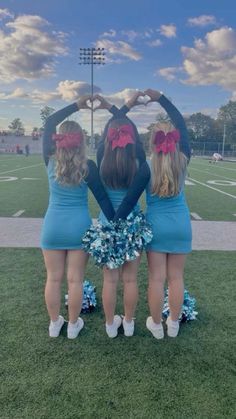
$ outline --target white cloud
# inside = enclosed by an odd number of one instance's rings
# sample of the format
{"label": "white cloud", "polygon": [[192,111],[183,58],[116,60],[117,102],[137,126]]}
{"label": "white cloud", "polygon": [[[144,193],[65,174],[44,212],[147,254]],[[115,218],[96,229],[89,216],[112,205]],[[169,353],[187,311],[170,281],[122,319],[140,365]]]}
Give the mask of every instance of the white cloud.
{"label": "white cloud", "polygon": [[152,41],[149,41],[147,44],[151,47],[158,47],[162,45],[162,41],[160,39],[156,39]]}
{"label": "white cloud", "polygon": [[55,58],[66,54],[67,50],[64,44],[64,38],[62,35],[66,36],[62,32],[58,33],[48,31],[49,23],[44,19],[39,16],[33,15],[21,15],[14,20],[5,24],[5,28],[0,33],[0,81],[7,83],[19,79],[31,80],[52,75],[54,71]]}
{"label": "white cloud", "polygon": [[156,71],[155,75],[161,75],[161,76],[169,81],[172,81],[177,78],[176,77],[175,73],[181,70],[177,67],[165,67],[167,68],[162,68]]}
{"label": "white cloud", "polygon": [[209,25],[216,24],[216,20],[215,16],[211,15],[203,15],[193,18],[189,18],[188,20],[188,24],[191,26],[198,26],[203,27]]}
{"label": "white cloud", "polygon": [[104,32],[100,37],[115,37],[116,35],[116,30],[112,29],[111,28],[108,32]]}
{"label": "white cloud", "polygon": [[134,42],[140,35],[140,33],[136,31],[132,30],[123,30],[122,29],[121,34],[126,36],[127,37],[129,42]]}
{"label": "white cloud", "polygon": [[[26,91],[22,88],[16,88],[13,92],[9,93],[0,93],[0,99],[6,100],[13,99],[26,99],[31,100],[35,103],[46,103],[57,100],[63,100],[68,102],[72,102],[76,100],[79,96],[91,93],[91,85],[85,82],[81,81],[65,80],[60,82],[54,91],[42,91],[34,88],[31,92]],[[94,93],[99,93],[102,91],[98,86],[94,85]]]}
{"label": "white cloud", "polygon": [[127,43],[122,41],[118,41],[114,42],[110,40],[106,39],[101,39],[103,40],[98,40],[96,43],[96,47],[99,48],[105,48],[107,55],[108,61],[109,61],[111,57],[111,62],[113,56],[118,56],[127,58],[131,60],[137,61],[141,59],[142,58],[141,54],[140,54]]}
{"label": "white cloud", "polygon": [[[61,81],[56,89],[60,97],[64,100],[68,101],[72,101],[78,98],[78,96],[79,96],[92,93],[91,92],[91,85],[87,83],[82,81],[66,80],[65,81]],[[101,90],[98,86],[94,85],[93,87],[94,93],[99,93],[102,91]]]}
{"label": "white cloud", "polygon": [[7,17],[13,18],[14,16],[9,10],[5,8],[6,9],[1,9],[0,7],[0,20],[4,19],[5,18],[9,18]]}
{"label": "white cloud", "polygon": [[236,90],[232,92],[232,96],[231,96],[230,100],[235,101],[236,101]]}
{"label": "white cloud", "polygon": [[209,85],[216,84],[221,86],[226,89],[232,90],[236,90],[236,32],[231,28],[227,27],[223,27],[206,34],[205,39],[199,39],[195,40],[194,47],[182,47],[182,52],[184,56],[183,66],[188,78],[183,82],[187,84],[200,85]]}
{"label": "white cloud", "polygon": [[164,36],[168,38],[176,37],[176,31],[177,29],[175,25],[171,24],[167,25],[161,25],[160,29],[160,33]]}

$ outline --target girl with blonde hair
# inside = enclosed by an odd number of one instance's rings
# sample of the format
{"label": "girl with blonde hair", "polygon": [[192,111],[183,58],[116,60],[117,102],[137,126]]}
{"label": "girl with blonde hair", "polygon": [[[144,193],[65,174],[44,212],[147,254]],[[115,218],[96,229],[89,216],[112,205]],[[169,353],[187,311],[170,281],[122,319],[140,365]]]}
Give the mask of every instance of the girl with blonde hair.
{"label": "girl with blonde hair", "polygon": [[43,142],[43,154],[49,181],[49,203],[44,220],[41,237],[41,243],[47,274],[47,279],[45,289],[45,300],[50,319],[49,332],[50,337],[58,337],[65,320],[60,314],[61,286],[65,270],[67,269],[68,293],[68,309],[69,321],[67,329],[67,335],[70,340],[77,337],[84,324],[83,320],[79,316],[82,307],[84,271],[89,257],[82,249],[82,237],[92,222],[88,208],[88,188],[90,188],[106,217],[110,220],[114,217],[114,210],[101,182],[96,165],[92,160],[87,159],[85,147],[85,140],[82,129],[76,121],[65,121],[60,125],[58,134],[56,134],[56,126],[73,113],[81,109],[90,109],[87,103],[91,96],[83,96],[76,102],[52,114],[46,121]]}
{"label": "girl with blonde hair", "polygon": [[151,159],[150,164],[151,178],[147,187],[146,198],[147,202],[146,219],[152,225],[153,239],[147,246],[147,252],[149,279],[148,299],[151,316],[147,318],[146,325],[155,338],[160,339],[164,337],[162,322],[162,312],[164,300],[164,286],[166,279],[168,283],[168,296],[170,315],[167,319],[167,334],[171,337],[177,337],[179,329],[179,318],[182,307],[184,295],[184,284],[183,275],[186,256],[191,250],[191,243],[192,237],[190,216],[184,193],[184,185],[186,170],[190,157],[190,151],[186,126],[183,117],[173,104],[162,93],[148,88],[144,93],[150,97],[150,102],[158,102],[165,110],[173,123],[174,127],[167,124],[163,126],[156,125],[151,136]]}

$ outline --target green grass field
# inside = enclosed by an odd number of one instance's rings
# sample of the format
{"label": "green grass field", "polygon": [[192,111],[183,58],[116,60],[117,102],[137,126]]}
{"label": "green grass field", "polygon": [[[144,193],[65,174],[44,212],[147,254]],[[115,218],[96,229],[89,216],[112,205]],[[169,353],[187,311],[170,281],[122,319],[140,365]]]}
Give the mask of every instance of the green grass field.
{"label": "green grass field", "polygon": [[[24,210],[21,217],[43,217],[47,206],[48,194],[47,178],[45,168],[41,156],[31,156],[27,158],[21,155],[7,156],[0,155],[0,189],[1,199],[0,216],[11,217],[20,210]],[[186,195],[191,212],[198,214],[203,220],[214,220],[235,221],[236,205],[236,163],[224,162],[220,162],[216,164],[211,164],[206,160],[198,158],[192,158],[188,171],[190,185],[186,184]],[[96,217],[99,210],[95,203],[94,199],[90,195],[90,205],[92,216]]]}
{"label": "green grass field", "polygon": [[[148,313],[146,298],[146,263],[144,257],[139,272],[140,301],[138,305],[135,337],[125,338],[122,334],[112,341],[105,336],[104,321],[101,305],[101,271],[89,262],[86,277],[96,284],[99,305],[94,313],[83,315],[85,327],[78,339],[70,341],[63,335],[54,340],[50,340],[47,333],[48,319],[43,299],[43,293],[45,273],[41,254],[39,249],[1,249],[0,254],[2,265],[0,276],[0,283],[2,303],[0,307],[1,329],[1,351],[2,355],[1,372],[0,419],[7,419],[64,419],[114,419],[118,418],[159,419],[169,418],[174,419],[235,419],[235,376],[236,372],[235,357],[235,317],[234,313],[236,258],[232,252],[193,252],[188,259],[186,270],[186,283],[190,293],[197,298],[198,320],[182,325],[178,339],[165,338],[162,342],[155,340],[145,328],[145,320]],[[122,300],[119,292],[117,313],[122,312]],[[61,314],[67,314],[64,307]]]}
{"label": "green grass field", "polygon": [[[90,260],[85,275],[97,288],[98,307],[92,314],[83,315],[85,327],[78,339],[71,341],[67,340],[65,328],[57,340],[48,339],[48,320],[43,297],[45,278],[45,270],[40,249],[0,249],[0,293],[2,303],[0,307],[1,331],[1,364],[0,419],[140,419],[235,419],[236,403],[235,378],[236,372],[235,345],[236,341],[235,322],[235,283],[236,261],[235,252],[224,252],[196,251],[189,255],[185,275],[186,288],[197,299],[198,320],[182,325],[178,339],[165,338],[162,342],[155,340],[146,329],[145,322],[148,312],[146,297],[147,279],[146,260],[143,256],[138,276],[140,293],[134,338],[126,338],[121,334],[114,340],[107,339],[104,328],[104,317],[101,304],[102,273]],[[48,192],[46,172],[40,156],[0,156],[0,194],[1,198],[0,217],[11,217],[20,210],[25,210],[20,217],[43,217],[47,206]],[[189,167],[188,181],[193,185],[186,185],[186,193],[191,212],[197,214],[204,220],[236,221],[236,164],[225,162],[210,164],[207,160],[193,158]],[[96,218],[99,209],[90,194],[91,215]],[[120,289],[116,313],[122,313],[122,293]],[[66,310],[62,303],[62,314],[66,316]],[[64,284],[63,297],[67,289]]]}

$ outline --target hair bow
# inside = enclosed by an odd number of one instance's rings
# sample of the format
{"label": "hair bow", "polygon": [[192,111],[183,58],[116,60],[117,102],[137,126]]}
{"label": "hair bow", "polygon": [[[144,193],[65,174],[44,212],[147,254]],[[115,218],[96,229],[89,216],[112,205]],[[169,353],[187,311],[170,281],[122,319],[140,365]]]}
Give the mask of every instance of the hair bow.
{"label": "hair bow", "polygon": [[155,133],[153,143],[156,147],[154,149],[156,153],[164,152],[162,153],[167,154],[170,152],[175,152],[176,150],[176,144],[180,139],[180,135],[178,130],[175,130],[171,131],[166,134],[162,131],[158,131]]}
{"label": "hair bow", "polygon": [[116,128],[109,128],[108,130],[107,137],[108,141],[112,143],[112,150],[113,150],[118,147],[120,148],[124,148],[129,144],[134,144],[134,133],[133,128],[132,126],[127,124],[128,125],[121,125],[120,127]]}
{"label": "hair bow", "polygon": [[61,148],[68,149],[73,148],[78,146],[82,143],[83,139],[83,135],[81,133],[77,132],[75,133],[71,133],[57,134],[53,134],[52,139],[56,141],[56,146],[58,149]]}

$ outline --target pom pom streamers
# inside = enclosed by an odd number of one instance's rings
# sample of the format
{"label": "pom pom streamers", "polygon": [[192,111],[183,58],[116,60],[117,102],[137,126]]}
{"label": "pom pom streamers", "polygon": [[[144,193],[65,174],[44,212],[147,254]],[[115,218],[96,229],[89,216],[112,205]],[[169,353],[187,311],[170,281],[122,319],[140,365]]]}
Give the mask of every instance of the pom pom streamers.
{"label": "pom pom streamers", "polygon": [[135,210],[128,216],[126,220],[120,220],[103,224],[99,222],[95,226],[91,226],[84,236],[82,240],[84,250],[93,256],[96,264],[101,267],[105,266],[111,269],[115,269],[123,265],[127,261],[135,260],[148,243],[152,240],[152,233],[150,225],[148,224],[142,211]]}

